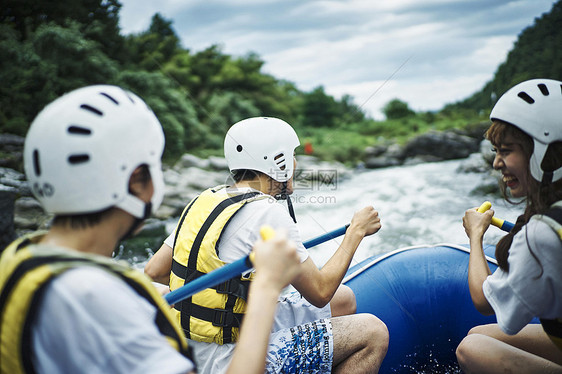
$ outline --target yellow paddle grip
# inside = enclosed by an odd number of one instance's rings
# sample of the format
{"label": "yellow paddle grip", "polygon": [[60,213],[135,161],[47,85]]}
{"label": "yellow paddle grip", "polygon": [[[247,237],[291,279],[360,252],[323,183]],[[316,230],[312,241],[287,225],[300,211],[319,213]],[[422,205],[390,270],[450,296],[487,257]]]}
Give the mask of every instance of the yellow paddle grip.
{"label": "yellow paddle grip", "polygon": [[[489,201],[485,201],[478,209],[477,211],[480,213],[483,213],[490,209],[492,205]],[[504,222],[504,220],[494,217],[492,217],[492,219],[491,224],[497,227],[501,228]]]}

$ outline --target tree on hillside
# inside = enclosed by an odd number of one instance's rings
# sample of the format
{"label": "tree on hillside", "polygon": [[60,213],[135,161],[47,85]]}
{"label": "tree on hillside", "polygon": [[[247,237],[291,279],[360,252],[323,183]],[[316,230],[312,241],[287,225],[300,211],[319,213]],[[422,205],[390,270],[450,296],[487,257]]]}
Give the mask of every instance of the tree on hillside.
{"label": "tree on hillside", "polygon": [[35,30],[45,23],[53,22],[58,25],[63,26],[69,20],[76,21],[80,25],[80,30],[88,38],[100,43],[105,53],[114,58],[121,56],[123,41],[119,27],[119,13],[121,6],[118,0],[3,0],[3,4],[0,8],[0,22],[14,28],[18,33],[20,40],[27,40]]}
{"label": "tree on hillside", "polygon": [[190,68],[192,73],[197,77],[197,81],[190,87],[190,91],[193,96],[198,99],[204,96],[209,96],[211,90],[212,90],[219,79],[217,78],[227,60],[229,60],[230,56],[225,55],[221,52],[220,47],[216,45],[213,45],[195,54],[192,59]]}
{"label": "tree on hillside", "polygon": [[365,114],[362,109],[353,102],[353,97],[349,95],[343,95],[341,99],[338,104],[339,108],[340,115],[339,115],[341,119],[344,124],[354,123],[358,123],[362,122],[366,120]]}
{"label": "tree on hillside", "polygon": [[292,98],[290,97],[294,91],[294,84],[292,87],[285,82],[281,82],[272,76],[261,71],[264,62],[256,53],[248,53],[247,55],[226,61],[221,73],[222,77],[221,89],[233,92],[252,102],[262,115],[277,117],[282,118],[287,121],[291,121],[295,118],[294,111],[295,109],[291,107]]}
{"label": "tree on hillside", "polygon": [[161,69],[163,65],[172,60],[175,55],[181,52],[180,40],[176,34],[172,27],[172,21],[166,19],[157,12],[152,18],[150,26],[147,30],[136,35],[131,35],[127,37],[125,43],[127,52],[125,61],[127,65],[134,65],[144,70],[151,71],[156,71]]}
{"label": "tree on hillside", "polygon": [[338,111],[337,104],[333,97],[326,94],[322,85],[309,92],[304,94],[303,109],[302,108],[303,116],[303,123],[305,126],[318,127],[333,127],[336,123]]}
{"label": "tree on hillside", "polygon": [[19,42],[15,31],[4,25],[0,25],[2,37],[0,41],[0,108],[0,130],[21,135],[25,134],[30,123],[37,113],[49,102],[66,92],[85,85],[105,83],[110,84],[115,82],[117,71],[117,64],[106,56],[100,49],[99,44],[85,38],[80,31],[80,26],[74,22],[67,22],[67,26],[63,27],[52,23],[42,25],[33,33],[27,41]]}
{"label": "tree on hillside", "polygon": [[523,81],[534,78],[549,78],[562,80],[562,52],[560,48],[562,44],[562,1],[558,1],[549,13],[545,13],[542,17],[536,18],[533,26],[527,28],[522,31],[504,63],[499,66],[492,83],[493,89],[498,98],[511,87]]}
{"label": "tree on hillside", "polygon": [[546,78],[562,80],[562,32],[562,0],[558,0],[553,6],[550,12],[544,14],[535,20],[533,25],[523,30],[519,35],[518,39],[509,53],[506,59],[497,69],[493,79],[485,84],[481,90],[470,97],[458,103],[451,104],[446,107],[447,111],[453,111],[461,108],[485,112],[491,109],[499,97],[511,87],[525,80],[536,78]]}
{"label": "tree on hillside", "polygon": [[184,94],[178,89],[176,85],[160,72],[132,71],[123,71],[118,76],[119,85],[128,89],[142,97],[154,112],[162,124],[166,138],[165,157],[176,157],[188,151],[209,146],[209,139],[207,139],[207,129],[200,123],[193,103],[185,98]]}
{"label": "tree on hillside", "polygon": [[391,120],[405,118],[415,115],[415,112],[409,108],[408,104],[398,99],[393,99],[386,104],[383,108],[382,111],[385,116],[387,120]]}
{"label": "tree on hillside", "polygon": [[246,99],[236,92],[229,92],[219,93],[217,92],[210,97],[209,102],[210,111],[208,124],[212,127],[212,132],[220,134],[222,139],[231,125],[243,119],[262,115],[259,109],[255,107],[251,100]]}

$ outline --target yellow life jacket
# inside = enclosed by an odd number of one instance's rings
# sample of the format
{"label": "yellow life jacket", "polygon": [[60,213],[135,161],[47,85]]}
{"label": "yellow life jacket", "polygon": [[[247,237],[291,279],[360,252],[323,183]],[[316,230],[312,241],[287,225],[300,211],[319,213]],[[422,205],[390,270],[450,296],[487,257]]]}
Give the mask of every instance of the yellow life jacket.
{"label": "yellow life jacket", "polygon": [[128,264],[99,256],[70,251],[62,248],[36,244],[44,233],[38,233],[16,240],[5,249],[0,260],[0,373],[35,373],[32,361],[32,328],[43,292],[48,284],[57,276],[70,269],[86,266],[100,268],[120,278],[130,286],[142,297],[149,301],[157,310],[155,323],[171,345],[185,356],[191,359],[185,336],[176,321],[169,306],[145,275],[132,268]]}
{"label": "yellow life jacket", "polygon": [[[562,243],[562,200],[550,206],[552,207],[542,215],[536,216],[536,218],[548,224],[559,236]],[[551,319],[539,319],[544,330],[553,342],[562,350],[562,316],[561,318]]]}
{"label": "yellow life jacket", "polygon": [[[184,210],[176,228],[173,252],[172,271],[170,277],[170,287],[172,291],[201,276],[227,264],[219,258],[217,244],[222,232],[231,219],[247,202],[269,197],[258,192],[232,193],[227,192],[226,186],[219,186],[203,192],[191,202]],[[206,289],[174,305],[176,315],[188,338],[198,341],[222,344],[235,342],[238,338],[240,324],[244,314],[249,283],[253,276],[246,277],[236,277],[215,287]]]}

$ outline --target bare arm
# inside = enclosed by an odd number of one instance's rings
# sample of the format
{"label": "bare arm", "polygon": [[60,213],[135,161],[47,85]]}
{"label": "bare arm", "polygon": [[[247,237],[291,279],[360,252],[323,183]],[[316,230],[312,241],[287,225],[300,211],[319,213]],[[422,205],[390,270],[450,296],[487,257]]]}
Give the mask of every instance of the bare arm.
{"label": "bare arm", "polygon": [[245,317],[241,327],[240,337],[236,345],[231,363],[226,374],[235,374],[239,373],[250,374],[264,373],[265,368],[265,361],[271,328],[273,323],[278,297],[282,289],[289,284],[301,268],[294,243],[290,245],[286,239],[286,235],[279,235],[273,239],[266,242],[259,241],[255,247],[255,260],[256,276],[250,287]]}
{"label": "bare arm", "polygon": [[144,270],[145,274],[149,276],[153,281],[163,284],[168,285],[172,266],[173,249],[169,246],[167,244],[163,244],[157,252],[153,255],[145,266]]}
{"label": "bare arm", "polygon": [[362,239],[377,232],[381,227],[380,219],[377,212],[371,205],[355,213],[341,245],[334,254],[320,270],[309,257],[302,265],[301,275],[293,281],[293,285],[309,302],[317,307],[322,307],[329,303],[340,284]]}
{"label": "bare arm", "polygon": [[483,249],[483,237],[491,222],[494,213],[491,209],[483,213],[477,212],[475,208],[465,212],[463,219],[463,224],[466,233],[469,239],[470,247],[470,251],[468,275],[468,281],[471,297],[474,305],[479,312],[485,315],[494,314],[494,311],[484,295],[482,286],[487,277],[491,274]]}

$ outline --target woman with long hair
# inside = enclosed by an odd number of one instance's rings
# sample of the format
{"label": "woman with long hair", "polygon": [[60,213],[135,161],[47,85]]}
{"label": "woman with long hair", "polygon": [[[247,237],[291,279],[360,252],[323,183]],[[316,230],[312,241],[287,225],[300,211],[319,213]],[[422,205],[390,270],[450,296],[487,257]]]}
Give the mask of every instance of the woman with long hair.
{"label": "woman with long hair", "polygon": [[[491,222],[493,210],[481,214],[475,209],[468,210],[462,221],[470,243],[470,252],[468,283],[474,306],[483,314],[495,314],[498,323],[474,327],[458,346],[456,354],[461,369],[467,373],[534,372],[562,373],[562,82],[548,79],[534,79],[518,84],[509,90],[498,100],[490,115],[492,124],[484,136],[493,144],[496,154],[492,167],[502,172],[501,189],[508,201],[515,203],[517,199],[525,203],[525,210],[518,218],[513,229],[496,244],[496,256],[499,267],[492,275],[483,252],[483,237]],[[537,316],[541,323],[529,323]]]}

